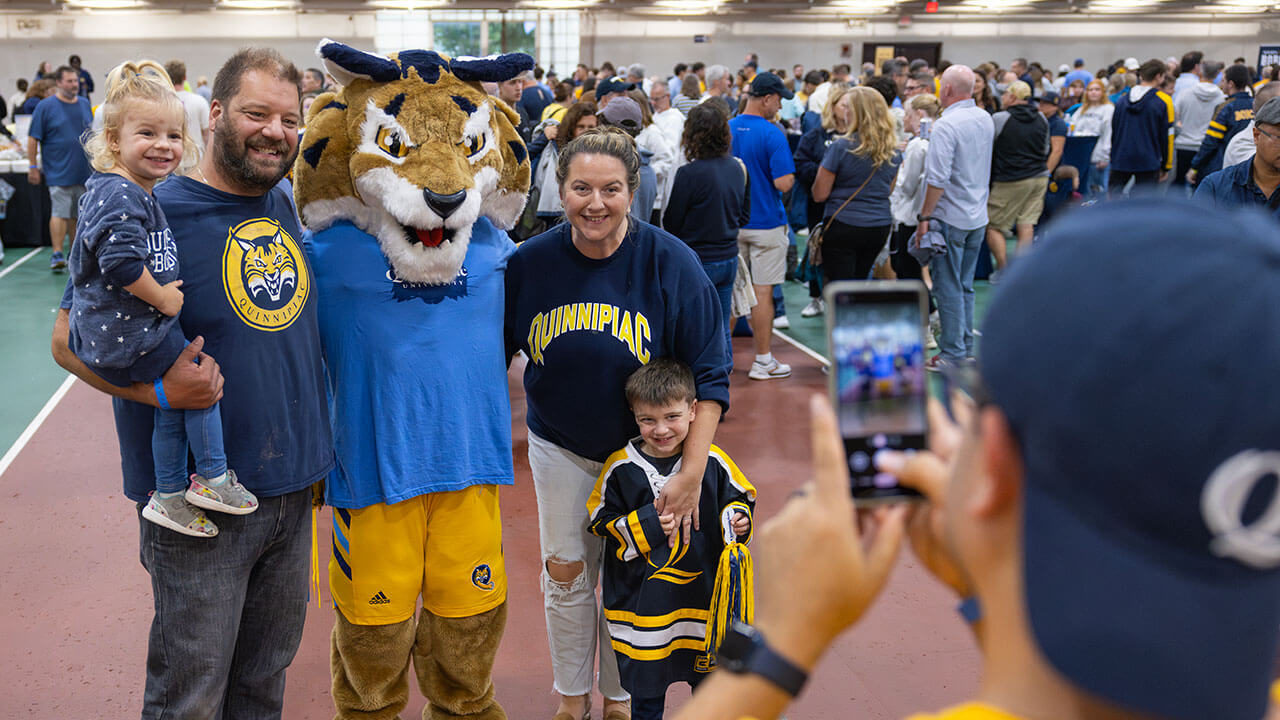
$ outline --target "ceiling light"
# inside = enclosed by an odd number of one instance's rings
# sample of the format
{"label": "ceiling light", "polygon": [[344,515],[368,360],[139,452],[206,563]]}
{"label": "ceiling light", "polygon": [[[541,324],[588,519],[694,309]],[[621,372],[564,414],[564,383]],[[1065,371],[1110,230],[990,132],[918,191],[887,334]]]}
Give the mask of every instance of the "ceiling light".
{"label": "ceiling light", "polygon": [[138,8],[148,6],[150,3],[145,0],[65,0],[65,4],[70,7],[77,8],[107,10]]}
{"label": "ceiling light", "polygon": [[1210,13],[1235,14],[1261,14],[1267,12],[1269,5],[1234,5],[1223,4],[1219,5],[1202,5],[1194,6],[1195,11]]}
{"label": "ceiling light", "polygon": [[295,7],[297,3],[293,0],[218,0],[217,7],[220,8],[254,10],[269,10],[286,9]]}
{"label": "ceiling light", "polygon": [[952,6],[947,9],[960,12],[981,13],[997,13],[1028,9],[1033,0],[964,0],[958,5]]}
{"label": "ceiling light", "polygon": [[713,11],[720,6],[722,0],[655,0],[654,7],[670,10],[697,10],[706,12]]}
{"label": "ceiling light", "polygon": [[834,0],[825,7],[845,12],[864,13],[882,13],[886,12],[892,8],[894,4],[894,0]]}
{"label": "ceiling light", "polygon": [[414,11],[416,10],[438,8],[451,4],[451,0],[367,0],[365,4],[371,7],[390,10]]}
{"label": "ceiling light", "polygon": [[523,0],[516,4],[520,7],[545,10],[569,10],[586,9],[597,4],[600,0]]}

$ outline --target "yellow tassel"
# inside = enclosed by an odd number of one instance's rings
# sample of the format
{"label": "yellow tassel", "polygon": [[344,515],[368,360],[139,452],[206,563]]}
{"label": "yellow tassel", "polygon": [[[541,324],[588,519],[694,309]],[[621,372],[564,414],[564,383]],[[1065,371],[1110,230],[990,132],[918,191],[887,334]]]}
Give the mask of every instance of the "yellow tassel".
{"label": "yellow tassel", "polygon": [[311,533],[312,537],[311,570],[311,587],[312,593],[317,602],[319,608],[321,604],[320,595],[320,586],[318,532],[317,530],[318,520],[318,508],[313,504],[312,511],[312,522]]}
{"label": "yellow tassel", "polygon": [[706,636],[705,652],[715,654],[732,618],[751,623],[754,615],[754,594],[751,556],[745,544],[734,542],[726,546],[719,559],[710,609],[710,622]]}

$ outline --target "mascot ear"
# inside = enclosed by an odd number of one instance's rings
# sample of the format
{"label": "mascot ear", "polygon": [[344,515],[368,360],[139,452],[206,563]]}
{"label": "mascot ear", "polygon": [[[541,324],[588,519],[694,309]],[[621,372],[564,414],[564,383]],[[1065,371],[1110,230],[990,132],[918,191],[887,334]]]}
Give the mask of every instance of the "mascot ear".
{"label": "mascot ear", "polygon": [[352,81],[361,79],[384,83],[394,81],[400,77],[400,69],[394,61],[385,57],[365,52],[326,38],[317,45],[316,55],[322,59],[327,71],[343,86],[349,85]]}
{"label": "mascot ear", "polygon": [[511,79],[523,72],[534,69],[534,59],[525,53],[510,53],[482,58],[466,57],[456,57],[451,60],[449,66],[452,73],[460,80],[467,82],[477,81],[500,82]]}

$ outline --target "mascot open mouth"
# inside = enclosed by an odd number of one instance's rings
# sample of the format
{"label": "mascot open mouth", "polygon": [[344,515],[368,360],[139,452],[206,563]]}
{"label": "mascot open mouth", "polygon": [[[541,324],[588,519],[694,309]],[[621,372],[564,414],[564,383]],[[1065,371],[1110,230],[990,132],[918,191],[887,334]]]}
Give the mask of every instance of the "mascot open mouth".
{"label": "mascot open mouth", "polygon": [[410,245],[419,244],[429,248],[438,247],[446,241],[451,241],[456,233],[453,229],[442,227],[426,230],[412,227],[404,226],[405,235]]}

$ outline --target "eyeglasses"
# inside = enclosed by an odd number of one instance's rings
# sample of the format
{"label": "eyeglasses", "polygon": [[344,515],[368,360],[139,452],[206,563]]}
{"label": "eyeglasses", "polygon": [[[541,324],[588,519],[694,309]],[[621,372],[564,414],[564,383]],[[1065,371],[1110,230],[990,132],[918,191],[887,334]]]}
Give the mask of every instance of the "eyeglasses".
{"label": "eyeglasses", "polygon": [[1263,129],[1259,126],[1255,124],[1255,128],[1262,134],[1274,140],[1280,140],[1280,136],[1275,135]]}

